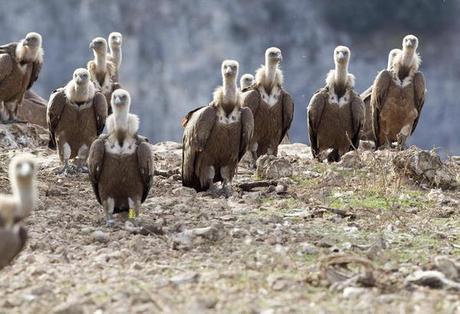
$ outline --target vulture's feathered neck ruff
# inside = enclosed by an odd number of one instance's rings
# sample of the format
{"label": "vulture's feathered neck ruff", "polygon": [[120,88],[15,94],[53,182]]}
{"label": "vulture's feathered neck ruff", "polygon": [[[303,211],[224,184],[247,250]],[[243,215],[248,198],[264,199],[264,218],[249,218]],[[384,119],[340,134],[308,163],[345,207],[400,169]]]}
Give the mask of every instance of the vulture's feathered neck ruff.
{"label": "vulture's feathered neck ruff", "polygon": [[77,84],[73,79],[64,87],[66,97],[69,101],[73,103],[85,103],[94,98],[95,94],[95,88],[93,83],[89,80],[82,84]]}
{"label": "vulture's feathered neck ruff", "polygon": [[417,52],[418,44],[418,38],[412,35],[408,35],[404,37],[402,45],[402,52],[398,54],[395,58],[393,66],[394,73],[395,79],[399,79],[402,83],[407,78],[409,78],[409,82],[413,76],[418,70],[421,63],[421,59]]}
{"label": "vulture's feathered neck ruff", "polygon": [[393,69],[395,76],[401,80],[403,80],[407,77],[412,77],[418,70],[421,63],[421,58],[415,50],[406,49],[406,51],[403,49],[402,53],[398,54],[395,58],[393,65]]}
{"label": "vulture's feathered neck ruff", "polygon": [[12,193],[16,203],[18,212],[15,216],[24,217],[28,216],[35,206],[37,197],[37,192],[35,182],[35,164],[33,156],[26,154],[22,154],[13,158],[9,167],[9,178],[12,190]]}
{"label": "vulture's feathered neck ruff", "polygon": [[398,55],[398,54],[402,53],[402,50],[400,49],[392,49],[389,54],[388,56],[388,60],[387,69],[389,71],[393,70],[393,66],[396,58]]}
{"label": "vulture's feathered neck ruff", "polygon": [[[130,109],[130,102],[131,102],[129,94],[125,93],[127,97],[123,104],[116,104],[114,94],[112,96],[112,107],[113,113],[106,119],[107,130],[109,134],[114,134],[119,142],[120,146],[122,146],[126,138],[131,138],[135,137],[138,131],[139,127],[139,118],[135,115],[129,113]],[[118,93],[123,90],[118,90],[117,89]]]}
{"label": "vulture's feathered neck ruff", "polygon": [[217,87],[213,94],[213,102],[215,107],[220,108],[224,111],[226,116],[230,115],[235,109],[241,107],[241,95],[240,91],[236,87],[236,81],[234,87],[226,85]]}
{"label": "vulture's feathered neck ruff", "polygon": [[40,61],[41,63],[43,60],[43,50],[41,46],[33,47],[25,46],[24,44],[24,40],[22,40],[17,44],[15,53],[17,61],[27,63]]}
{"label": "vulture's feathered neck ruff", "polygon": [[231,60],[224,60],[222,64],[222,68],[221,70],[223,85],[215,90],[213,94],[213,100],[214,106],[222,108],[226,116],[228,116],[234,110],[236,106],[240,107],[240,92],[237,87],[237,82],[238,70],[239,66],[237,61]]}
{"label": "vulture's feathered neck ruff", "polygon": [[268,62],[266,65],[263,65],[256,71],[255,80],[257,87],[263,87],[268,95],[272,91],[273,87],[277,86],[282,88],[284,81],[284,77],[282,72],[277,63],[265,61]]}
{"label": "vulture's feathered neck ruff", "polygon": [[338,100],[346,94],[348,90],[353,89],[355,80],[354,76],[348,73],[348,69],[351,53],[348,47],[342,46],[337,46],[334,50],[334,57],[335,69],[330,71],[326,78],[326,84],[328,88],[330,93]]}

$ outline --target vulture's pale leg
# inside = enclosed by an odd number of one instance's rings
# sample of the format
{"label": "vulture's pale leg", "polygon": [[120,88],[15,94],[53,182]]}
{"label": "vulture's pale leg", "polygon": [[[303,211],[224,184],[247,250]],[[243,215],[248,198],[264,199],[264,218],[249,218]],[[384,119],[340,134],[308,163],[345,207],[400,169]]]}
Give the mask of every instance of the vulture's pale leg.
{"label": "vulture's pale leg", "polygon": [[3,101],[1,101],[0,104],[0,120],[3,122],[7,122],[9,119],[9,115],[5,105]]}
{"label": "vulture's pale leg", "polygon": [[232,194],[233,193],[232,188],[232,182],[230,170],[228,166],[224,166],[226,167],[222,167],[220,172],[223,180],[223,191],[226,198],[229,198]]}
{"label": "vulture's pale leg", "polygon": [[392,145],[392,144],[389,139],[387,135],[385,133],[385,143],[382,145],[381,145],[380,149],[391,149]]}
{"label": "vulture's pale leg", "polygon": [[410,133],[412,126],[413,125],[405,125],[398,134],[397,137],[397,149],[399,150],[403,150],[405,149],[406,141]]}
{"label": "vulture's pale leg", "polygon": [[212,166],[210,166],[208,170],[208,183],[209,189],[208,187],[207,193],[213,196],[214,196],[218,195],[218,191],[219,192],[214,182],[215,172],[215,168]]}
{"label": "vulture's pale leg", "polygon": [[105,211],[106,217],[106,226],[110,228],[114,226],[114,221],[113,217],[114,209],[114,200],[111,198],[109,198],[103,202],[103,206]]}
{"label": "vulture's pale leg", "polygon": [[134,200],[130,198],[128,200],[129,205],[128,218],[128,219],[125,223],[125,227],[128,231],[133,232],[139,232],[140,230],[140,217],[139,217],[141,202],[137,199]]}
{"label": "vulture's pale leg", "polygon": [[88,146],[84,144],[79,148],[77,159],[76,161],[77,165],[77,171],[84,173],[88,173],[89,171],[86,165],[87,161],[88,153]]}
{"label": "vulture's pale leg", "polygon": [[58,170],[58,174],[63,174],[66,176],[74,174],[74,172],[70,164],[69,165],[69,161],[71,154],[71,148],[69,144],[68,143],[64,143],[62,146],[62,158],[64,165],[64,166],[59,172]]}
{"label": "vulture's pale leg", "polygon": [[257,155],[258,143],[254,143],[250,149],[252,158],[250,165],[251,168],[256,169],[257,165],[256,164],[258,157]]}
{"label": "vulture's pale leg", "polygon": [[5,103],[6,110],[8,114],[9,117],[8,118],[7,123],[27,123],[27,121],[19,120],[16,115],[17,113],[18,108],[18,104],[15,100],[14,102],[9,102]]}

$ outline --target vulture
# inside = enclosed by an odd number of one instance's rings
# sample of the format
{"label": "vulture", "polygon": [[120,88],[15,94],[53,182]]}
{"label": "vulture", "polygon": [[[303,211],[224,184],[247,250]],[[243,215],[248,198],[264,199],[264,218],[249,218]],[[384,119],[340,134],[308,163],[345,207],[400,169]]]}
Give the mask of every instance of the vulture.
{"label": "vulture", "polygon": [[[370,100],[372,92],[372,84],[367,90],[363,92],[360,96],[364,103],[364,109],[365,107],[364,116],[364,125],[362,130],[360,139],[364,141],[371,141],[375,142],[372,125],[372,111],[370,105]],[[403,50],[399,49],[392,49],[388,55],[388,59],[387,70],[391,71],[393,67],[393,63],[396,57]]]}
{"label": "vulture", "polygon": [[27,239],[27,233],[25,229],[19,225],[20,221],[28,216],[35,206],[37,196],[35,180],[35,176],[36,168],[34,158],[28,154],[22,154],[14,157],[11,161],[9,167],[9,177],[13,195],[0,195],[0,270],[11,262],[20,252],[23,249]]}
{"label": "vulture", "polygon": [[90,180],[97,200],[105,209],[107,226],[111,227],[114,223],[113,213],[128,212],[129,223],[138,226],[140,206],[146,199],[153,182],[153,155],[147,139],[138,135],[139,121],[137,116],[129,113],[131,102],[129,93],[122,89],[117,89],[112,95],[111,105],[113,112],[107,119],[107,132],[94,141],[91,146],[88,161]]}
{"label": "vulture", "polygon": [[57,148],[60,159],[64,166],[61,173],[69,174],[72,170],[69,165],[69,159],[77,157],[77,170],[82,171],[86,171],[85,167],[88,151],[92,143],[102,132],[104,128],[107,115],[107,104],[104,95],[96,89],[90,80],[88,71],[82,67],[74,71],[73,78],[65,87],[55,90],[50,97],[47,109],[47,122],[50,134],[49,148]]}
{"label": "vulture", "polygon": [[183,121],[184,130],[183,139],[182,174],[182,181],[184,186],[193,188],[198,191],[208,191],[212,194],[221,193],[214,183],[221,181],[223,186],[222,191],[228,198],[232,193],[231,183],[239,162],[245,153],[252,135],[254,127],[253,115],[249,108],[241,108],[242,99],[241,94],[237,87],[238,62],[233,60],[224,60],[221,67],[223,86],[217,88],[213,95],[213,100],[206,106],[196,109],[188,114]]}
{"label": "vulture", "polygon": [[244,93],[244,92],[248,91],[250,87],[254,84],[255,79],[253,75],[248,73],[242,75],[240,81],[240,91]]}
{"label": "vulture", "polygon": [[415,130],[418,123],[425,99],[425,79],[423,73],[418,71],[421,61],[420,57],[417,53],[418,43],[418,38],[413,35],[408,35],[404,37],[402,44],[402,52],[398,53],[393,62],[392,69],[381,71],[377,76],[373,84],[370,102],[370,106],[372,110],[372,124],[377,148],[384,147],[390,147],[395,141],[399,149],[404,148],[406,140]]}
{"label": "vulture", "polygon": [[122,60],[122,51],[121,47],[123,39],[121,33],[117,32],[113,32],[109,34],[109,40],[108,40],[110,52],[108,56],[108,61],[112,62],[115,66],[115,79],[117,83],[119,80],[119,71]]}
{"label": "vulture", "polygon": [[19,104],[21,104],[26,90],[30,89],[33,84],[38,78],[43,62],[42,38],[40,34],[33,32],[27,34],[25,38],[18,42],[7,44],[0,47],[0,120],[5,123],[18,122],[17,112]]}
{"label": "vulture", "polygon": [[359,143],[359,135],[363,124],[364,112],[364,106],[362,100],[354,90],[355,77],[348,73],[348,66],[351,54],[349,48],[342,46],[337,46],[334,51],[335,69],[329,72],[326,79],[326,86],[321,89],[314,94],[308,106],[307,115],[309,136],[313,157],[321,161],[327,158],[328,161],[338,161],[342,155],[351,150],[358,147]]}
{"label": "vulture", "polygon": [[258,157],[265,154],[277,155],[278,147],[287,133],[293,120],[294,106],[292,98],[283,88],[283,74],[279,66],[282,59],[281,50],[275,47],[271,47],[266,50],[265,55],[265,65],[263,65],[256,71],[255,82],[251,88],[244,95],[244,99],[243,106],[251,109],[254,117],[254,133],[248,148],[252,156],[252,166],[254,167]]}
{"label": "vulture", "polygon": [[[101,37],[96,37],[91,42],[89,47],[93,50],[94,55],[94,59],[89,61],[87,64],[87,68],[89,72],[90,78],[97,90],[101,91],[106,98],[107,104],[110,104],[112,92],[120,87],[117,80],[117,65],[112,61],[108,61],[107,47],[107,43],[105,39]],[[111,107],[108,105],[108,113],[111,114]]]}

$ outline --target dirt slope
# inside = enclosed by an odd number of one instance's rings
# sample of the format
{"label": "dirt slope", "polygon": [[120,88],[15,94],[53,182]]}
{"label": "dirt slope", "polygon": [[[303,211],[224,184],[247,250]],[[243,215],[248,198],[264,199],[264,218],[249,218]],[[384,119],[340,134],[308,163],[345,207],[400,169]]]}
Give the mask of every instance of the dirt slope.
{"label": "dirt slope", "polygon": [[[25,222],[30,238],[27,247],[11,265],[0,272],[0,313],[147,313],[151,312],[188,313],[218,312],[275,313],[297,312],[326,313],[460,313],[460,297],[455,285],[460,281],[459,273],[440,289],[434,289],[409,282],[417,270],[446,270],[435,263],[435,256],[447,256],[446,260],[460,261],[460,193],[456,190],[438,190],[428,187],[426,182],[416,183],[396,172],[392,162],[395,152],[362,153],[349,158],[342,164],[329,165],[317,163],[309,158],[309,148],[301,144],[283,145],[280,155],[288,162],[273,161],[273,165],[292,173],[291,178],[275,179],[279,186],[264,187],[242,192],[237,187],[231,199],[215,198],[181,187],[180,177],[177,172],[180,166],[180,144],[169,142],[153,145],[157,171],[154,187],[143,208],[142,220],[149,232],[134,234],[124,230],[122,216],[113,229],[106,228],[101,207],[97,204],[86,175],[64,177],[54,174],[60,166],[56,153],[41,146],[47,137],[43,130],[26,126],[0,126],[0,192],[7,192],[7,165],[10,157],[19,151],[30,151],[38,157],[40,165],[39,175],[40,205]],[[259,180],[243,161],[234,185]],[[336,257],[341,263],[352,261],[358,266],[347,269],[331,267]],[[460,166],[450,161],[447,167],[453,176],[458,176]],[[15,137],[22,138],[23,144],[12,145]],[[263,174],[278,172],[258,171]]]}

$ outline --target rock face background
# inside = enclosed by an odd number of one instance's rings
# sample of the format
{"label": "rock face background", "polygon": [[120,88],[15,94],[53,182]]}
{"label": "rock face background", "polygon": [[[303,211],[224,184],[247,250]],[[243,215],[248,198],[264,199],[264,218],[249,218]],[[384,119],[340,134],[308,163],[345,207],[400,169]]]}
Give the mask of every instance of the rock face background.
{"label": "rock face background", "polygon": [[[401,38],[408,33],[415,33],[420,38],[420,52],[424,61],[422,67],[428,82],[427,100],[421,121],[412,142],[423,148],[441,147],[447,153],[460,154],[459,124],[460,108],[457,103],[457,92],[460,75],[460,42],[457,35],[460,28],[454,17],[460,12],[454,1],[398,1],[398,11],[390,11],[393,0],[387,1],[382,9],[372,7],[375,3],[351,9],[353,16],[343,16],[345,20],[354,22],[348,29],[337,16],[337,12],[345,12],[345,8],[323,7],[335,3],[330,1],[323,2],[298,0],[286,1],[263,0],[250,2],[241,0],[208,1],[168,0],[147,1],[97,0],[67,1],[51,0],[47,1],[20,0],[12,2],[4,2],[0,11],[0,41],[4,43],[21,38],[26,32],[34,30],[43,34],[46,53],[44,70],[34,89],[45,97],[54,89],[65,84],[76,67],[84,67],[92,55],[88,47],[89,41],[96,36],[107,36],[112,30],[124,33],[124,49],[121,82],[132,94],[133,110],[142,116],[141,130],[155,142],[161,140],[181,140],[180,118],[189,110],[210,100],[212,91],[220,82],[220,63],[225,57],[240,60],[241,73],[252,72],[262,63],[265,49],[270,46],[279,46],[284,52],[285,88],[293,94],[296,106],[295,119],[291,133],[293,141],[306,142],[305,108],[313,92],[322,86],[327,71],[333,67],[332,52],[335,45],[342,44],[351,47],[352,55],[350,70],[357,78],[356,88],[360,93],[371,84],[377,72],[385,66],[389,49],[400,46]],[[358,3],[346,0],[343,5],[349,7]],[[359,24],[365,15],[369,24]],[[434,6],[427,10],[426,5]]]}

